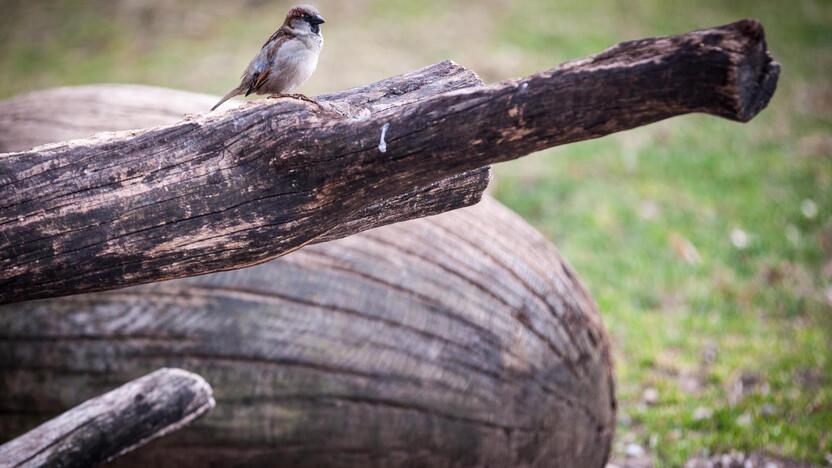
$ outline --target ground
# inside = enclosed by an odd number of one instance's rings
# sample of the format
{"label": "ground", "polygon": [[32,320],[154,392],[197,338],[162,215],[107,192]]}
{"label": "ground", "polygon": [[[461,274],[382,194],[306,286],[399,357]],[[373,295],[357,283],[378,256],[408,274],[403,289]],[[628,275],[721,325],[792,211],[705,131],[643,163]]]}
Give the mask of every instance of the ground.
{"label": "ground", "polygon": [[[825,0],[762,1],[758,0],[644,0],[639,2],[559,0],[410,1],[404,0],[317,1],[328,22],[324,27],[326,44],[319,71],[302,91],[311,94],[358,85],[449,57],[477,71],[488,82],[547,69],[565,60],[593,53],[622,40],[677,33],[754,16],[765,24],[770,48],[783,67],[779,90],[768,109],[746,126],[707,116],[688,116],[591,142],[570,145],[497,167],[493,193],[552,239],[579,272],[598,301],[614,343],[621,407],[615,452],[616,462],[647,460],[659,466],[679,466],[692,457],[737,450],[772,454],[814,464],[832,463],[832,143],[832,2]],[[0,0],[0,98],[39,88],[99,82],[141,83],[221,94],[233,87],[250,57],[278,24],[288,4],[276,1],[58,0],[47,2]]]}

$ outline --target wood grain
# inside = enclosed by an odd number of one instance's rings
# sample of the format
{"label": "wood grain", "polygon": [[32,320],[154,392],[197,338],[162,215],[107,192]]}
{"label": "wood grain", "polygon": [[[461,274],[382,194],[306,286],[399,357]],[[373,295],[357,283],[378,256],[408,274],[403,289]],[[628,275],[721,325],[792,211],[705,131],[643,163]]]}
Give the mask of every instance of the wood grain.
{"label": "wood grain", "polygon": [[[29,467],[58,466],[68,468],[93,466],[110,461],[155,439],[185,426],[214,407],[211,386],[198,375],[178,369],[161,369],[88,401],[37,427],[0,447],[0,467]],[[59,393],[57,388],[41,390]]]}
{"label": "wood grain", "polygon": [[574,273],[545,238],[500,204],[487,198],[477,206],[432,217],[388,226],[328,243],[315,245],[256,267],[114,291],[0,306],[0,438],[8,438],[118,382],[162,366],[187,368],[209,379],[215,391],[216,409],[192,425],[120,459],[119,466],[431,467],[560,466],[604,467],[612,442],[616,407],[608,341],[596,307]]}
{"label": "wood grain", "polygon": [[[397,78],[360,90],[320,98],[321,106],[289,99],[248,104],[234,110],[189,118],[171,126],[68,142],[19,153],[0,155],[0,303],[108,289],[255,265],[314,242],[329,239],[361,211],[402,194],[493,163],[513,159],[544,148],[599,137],[685,113],[703,112],[745,122],[766,106],[776,86],[779,67],[768,54],[761,24],[749,19],[725,26],[666,38],[651,38],[621,44],[595,56],[518,80],[461,89],[425,97],[437,77],[431,73]],[[376,227],[372,219],[352,223],[350,232]],[[421,99],[407,97],[415,88]]]}

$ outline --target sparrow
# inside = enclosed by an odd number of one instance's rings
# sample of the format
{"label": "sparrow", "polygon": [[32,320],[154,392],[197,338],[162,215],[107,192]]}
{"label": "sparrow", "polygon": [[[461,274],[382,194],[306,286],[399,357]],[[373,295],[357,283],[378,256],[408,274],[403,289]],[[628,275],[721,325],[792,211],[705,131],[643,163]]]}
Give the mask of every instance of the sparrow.
{"label": "sparrow", "polygon": [[[269,94],[283,96],[307,81],[315,71],[323,44],[323,37],[319,26],[326,22],[316,8],[308,5],[300,5],[290,9],[282,25],[264,44],[259,52],[252,60],[242,76],[240,85],[229,92],[211,109],[212,111],[233,97],[243,94],[247,97],[251,94]],[[303,95],[287,95],[290,97],[315,102]]]}

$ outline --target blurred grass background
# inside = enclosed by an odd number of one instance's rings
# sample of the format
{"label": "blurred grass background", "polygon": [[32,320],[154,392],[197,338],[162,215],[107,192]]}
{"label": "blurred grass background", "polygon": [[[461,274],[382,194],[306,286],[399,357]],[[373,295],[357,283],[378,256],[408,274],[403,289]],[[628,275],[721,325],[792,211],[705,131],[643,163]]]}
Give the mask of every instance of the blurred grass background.
{"label": "blurred grass background", "polygon": [[[599,304],[614,341],[621,407],[615,455],[622,462],[678,466],[691,456],[733,450],[769,452],[815,464],[832,464],[832,82],[832,0],[702,0],[695,2],[676,0],[485,0],[481,1],[321,0],[316,3],[329,21],[324,28],[326,44],[317,73],[302,91],[312,94],[352,87],[451,57],[476,71],[489,82],[532,73],[600,50],[622,40],[679,33],[752,16],[764,22],[770,47],[784,67],[779,89],[769,108],[750,124],[742,125],[706,116],[687,116],[599,140],[566,146],[497,167],[493,193],[551,238],[582,275]],[[233,87],[249,59],[277,26],[289,4],[285,1],[159,0],[0,0],[0,98],[47,87],[108,82],[139,83],[221,94]]]}

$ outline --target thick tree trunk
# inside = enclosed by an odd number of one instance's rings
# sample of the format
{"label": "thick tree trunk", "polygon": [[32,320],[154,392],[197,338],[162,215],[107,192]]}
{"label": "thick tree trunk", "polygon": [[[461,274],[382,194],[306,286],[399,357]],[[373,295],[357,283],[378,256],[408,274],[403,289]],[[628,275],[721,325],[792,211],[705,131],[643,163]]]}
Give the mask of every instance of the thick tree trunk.
{"label": "thick tree trunk", "polygon": [[312,246],[257,267],[115,291],[0,306],[0,438],[8,438],[118,383],[162,366],[181,367],[203,375],[214,387],[217,408],[201,420],[118,461],[125,466],[279,466],[283,467],[510,466],[604,466],[615,428],[615,402],[608,341],[596,308],[583,287],[547,240],[500,204],[488,199],[477,206],[429,218],[389,226],[329,243]]}
{"label": "thick tree trunk", "polygon": [[[702,112],[747,122],[767,104],[775,88],[779,67],[768,54],[761,24],[746,20],[726,26],[667,38],[647,39],[620,44],[601,54],[516,81],[473,87],[464,79],[460,90],[436,94],[445,87],[432,87],[433,75],[422,73],[422,82],[408,75],[359,90],[321,98],[322,106],[291,100],[265,101],[226,112],[193,117],[167,127],[65,143],[0,157],[0,303],[107,289],[254,265],[312,243],[377,226],[381,217],[359,215],[373,206],[382,206],[383,222],[405,218],[393,213],[407,204],[390,204],[390,200],[462,173],[548,147],[597,137],[690,112]],[[448,64],[450,80],[465,73]]]}
{"label": "thick tree trunk", "polygon": [[[84,403],[37,427],[0,447],[0,467],[26,467],[59,466],[64,468],[93,466],[110,461],[155,439],[183,427],[202,415],[214,406],[211,387],[200,376],[177,369],[161,369]],[[41,391],[51,391],[57,394],[59,389],[41,388]]]}

